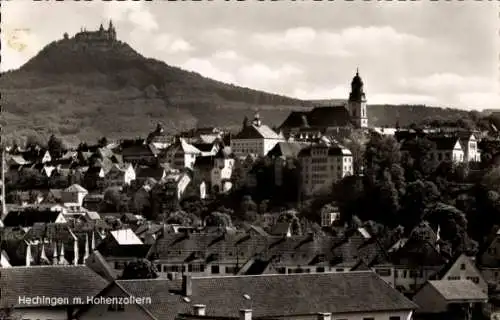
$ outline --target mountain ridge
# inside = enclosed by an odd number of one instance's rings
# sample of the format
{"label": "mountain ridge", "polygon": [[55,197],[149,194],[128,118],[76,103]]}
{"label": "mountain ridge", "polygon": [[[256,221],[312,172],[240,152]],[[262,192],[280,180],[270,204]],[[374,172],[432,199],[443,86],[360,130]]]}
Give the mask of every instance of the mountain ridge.
{"label": "mountain ridge", "polygon": [[[195,72],[187,71],[158,60],[144,57],[126,43],[118,40],[102,37],[102,31],[87,33],[95,38],[85,39],[64,35],[63,39],[51,42],[19,69],[2,73],[0,80],[0,87],[3,96],[1,124],[4,136],[15,137],[22,135],[48,135],[52,133],[74,140],[95,140],[102,136],[111,138],[144,136],[153,129],[157,122],[162,123],[167,131],[183,130],[198,126],[222,126],[234,129],[240,126],[243,117],[258,109],[265,123],[278,127],[291,110],[308,110],[318,101],[332,100],[341,101],[337,99],[302,100],[225,83],[205,77]],[[402,125],[411,120],[406,114],[414,110],[415,106],[387,110],[387,106],[368,105],[369,122],[376,126],[393,126],[398,120]],[[458,120],[465,115],[467,111],[423,107],[423,114],[440,115],[447,117],[453,112]]]}

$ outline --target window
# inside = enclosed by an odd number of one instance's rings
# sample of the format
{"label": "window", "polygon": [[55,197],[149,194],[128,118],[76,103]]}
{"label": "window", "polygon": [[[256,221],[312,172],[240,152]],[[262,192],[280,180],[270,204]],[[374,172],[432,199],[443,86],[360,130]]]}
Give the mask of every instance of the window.
{"label": "window", "polygon": [[317,273],[321,273],[325,272],[325,268],[323,267],[317,267],[316,270]]}
{"label": "window", "polygon": [[391,276],[391,269],[376,269],[376,273],[380,275],[382,277],[386,277]]}
{"label": "window", "polygon": [[375,318],[373,317],[364,317],[363,320],[375,320]]}
{"label": "window", "polygon": [[338,268],[337,267],[336,272],[344,272],[344,269],[342,268]]}
{"label": "window", "polygon": [[465,270],[466,268],[465,264],[461,264],[460,268],[461,270]]}
{"label": "window", "polygon": [[401,320],[401,317],[399,316],[391,316],[390,315],[389,320]]}
{"label": "window", "polygon": [[448,278],[446,279],[451,280],[460,280],[460,276],[448,276]]}
{"label": "window", "polygon": [[212,265],[211,268],[211,273],[214,274],[219,274],[220,272],[219,265]]}

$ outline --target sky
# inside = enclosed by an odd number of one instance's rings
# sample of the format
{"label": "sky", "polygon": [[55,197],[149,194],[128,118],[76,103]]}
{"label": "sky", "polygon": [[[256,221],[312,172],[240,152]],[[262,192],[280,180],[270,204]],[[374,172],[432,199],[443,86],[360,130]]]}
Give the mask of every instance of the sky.
{"label": "sky", "polygon": [[293,1],[289,0],[273,1],[226,1],[218,0],[198,2],[93,1],[35,2],[28,0],[13,0],[2,3],[1,38],[1,67],[3,71],[20,67],[51,41],[61,39],[65,31],[72,36],[83,27],[93,30],[112,19],[116,27],[118,39],[127,42],[139,53],[220,81],[303,99],[347,99],[351,82],[357,67],[364,82],[368,103],[414,103],[475,110],[499,108],[499,6],[496,2],[456,1],[443,1],[433,2],[426,0],[408,2],[366,1]]}

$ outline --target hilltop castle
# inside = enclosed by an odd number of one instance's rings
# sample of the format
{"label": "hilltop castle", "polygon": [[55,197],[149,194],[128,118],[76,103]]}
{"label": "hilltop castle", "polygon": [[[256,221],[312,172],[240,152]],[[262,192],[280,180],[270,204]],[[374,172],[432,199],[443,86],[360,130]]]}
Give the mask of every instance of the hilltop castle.
{"label": "hilltop castle", "polygon": [[[111,42],[116,40],[116,31],[114,25],[110,19],[109,25],[106,31],[101,23],[99,30],[95,31],[88,31],[84,28],[80,29],[82,30],[76,34],[75,33],[74,39],[78,41],[95,41],[100,42],[104,41],[107,42]],[[68,39],[67,33],[64,34],[64,39]]]}

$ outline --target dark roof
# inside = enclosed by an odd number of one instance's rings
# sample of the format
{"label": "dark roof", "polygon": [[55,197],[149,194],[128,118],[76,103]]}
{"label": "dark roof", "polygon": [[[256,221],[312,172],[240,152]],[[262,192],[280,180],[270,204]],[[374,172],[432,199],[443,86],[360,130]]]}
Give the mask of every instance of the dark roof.
{"label": "dark roof", "polygon": [[31,266],[29,267],[19,267],[3,268],[0,274],[0,288],[4,289],[0,298],[0,305],[5,306],[16,306],[21,308],[25,308],[41,306],[48,306],[49,304],[43,302],[39,304],[19,305],[19,297],[65,297],[69,298],[69,303],[72,303],[73,298],[80,297],[82,301],[86,301],[87,297],[94,296],[100,292],[108,285],[107,281],[98,275],[86,266]]}
{"label": "dark roof", "polygon": [[177,284],[167,280],[119,280],[115,283],[129,295],[151,297],[153,303],[143,306],[159,320],[172,320],[180,313],[191,313],[192,304],[206,304],[206,314],[211,317],[216,315],[237,317],[239,310],[248,308],[250,303],[242,296],[249,295],[254,317],[265,317],[303,315],[315,315],[319,312],[330,312],[334,314],[368,312],[404,310],[414,310],[418,307],[372,272],[350,272],[342,273],[247,276],[236,276],[192,278],[192,294],[188,299],[193,303],[187,303],[180,294],[173,294],[172,290]]}
{"label": "dark roof", "polygon": [[138,179],[142,179],[153,178],[156,180],[161,180],[162,177],[165,171],[165,169],[161,167],[138,167],[136,170],[136,178]]}
{"label": "dark roof", "polygon": [[455,280],[451,281],[447,280],[438,280],[434,281],[429,281],[428,285],[432,286],[444,299],[451,302],[455,301],[462,302],[470,300],[477,301],[477,300],[486,302],[488,296],[475,284],[469,280]]}
{"label": "dark roof", "polygon": [[268,152],[267,156],[274,157],[296,158],[301,150],[307,147],[307,144],[294,142],[279,142]]}
{"label": "dark roof", "polygon": [[61,211],[54,211],[47,208],[27,208],[25,209],[17,210],[8,212],[3,221],[4,226],[10,226],[14,227],[17,226],[21,226],[28,227],[33,225],[38,222],[48,223],[55,222]]}
{"label": "dark roof", "polygon": [[97,249],[103,257],[126,257],[141,258],[145,258],[150,250],[151,245],[147,244],[127,245],[108,246],[104,241]]}
{"label": "dark roof", "polygon": [[352,153],[346,148],[342,146],[337,144],[329,145],[320,144],[316,144],[314,145],[310,145],[301,149],[298,154],[298,157],[307,157],[311,155],[311,151],[315,149],[317,150],[320,149],[328,149],[328,155],[331,156],[352,156]]}
{"label": "dark roof", "polygon": [[201,151],[205,152],[209,152],[213,150],[214,144],[212,143],[192,143],[192,145]]}
{"label": "dark roof", "polygon": [[436,144],[436,149],[439,150],[453,150],[458,140],[458,137],[448,136],[439,136],[435,137],[431,136],[427,136],[428,140]]}
{"label": "dark roof", "polygon": [[352,125],[351,118],[347,109],[343,106],[330,106],[317,107],[308,112],[292,112],[279,128],[284,129],[288,129],[307,126],[316,127],[344,127]]}

